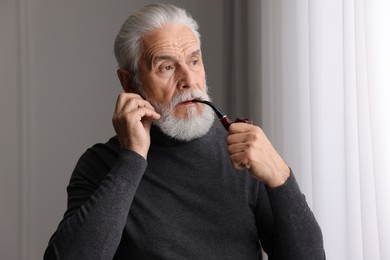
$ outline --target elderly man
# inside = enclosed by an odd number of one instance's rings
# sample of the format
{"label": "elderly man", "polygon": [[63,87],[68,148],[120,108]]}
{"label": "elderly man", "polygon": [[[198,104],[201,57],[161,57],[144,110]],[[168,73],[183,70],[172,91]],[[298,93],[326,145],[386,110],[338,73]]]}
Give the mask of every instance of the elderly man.
{"label": "elderly man", "polygon": [[321,231],[298,186],[289,168],[272,146],[259,127],[243,123],[235,123],[230,126],[227,133],[221,129],[212,128],[214,112],[204,104],[190,102],[194,99],[209,100],[206,83],[200,41],[197,24],[186,11],[173,5],[148,5],[130,16],[123,25],[115,41],[115,52],[119,67],[117,74],[125,92],[119,95],[113,118],[113,124],[117,135],[104,144],[98,144],[87,150],[76,165],[68,187],[68,208],[56,232],[51,238],[44,259],[257,259],[261,259],[261,249],[265,250],[271,259],[325,259]]}

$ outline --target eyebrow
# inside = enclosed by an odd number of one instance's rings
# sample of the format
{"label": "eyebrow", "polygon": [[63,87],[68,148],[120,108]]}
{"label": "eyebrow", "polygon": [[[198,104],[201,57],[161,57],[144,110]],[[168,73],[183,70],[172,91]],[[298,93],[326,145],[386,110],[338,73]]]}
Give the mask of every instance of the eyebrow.
{"label": "eyebrow", "polygon": [[155,63],[163,60],[171,60],[175,59],[171,56],[167,55],[158,55],[160,56],[155,56],[151,61],[151,63]]}
{"label": "eyebrow", "polygon": [[[157,55],[151,59],[149,63],[151,66],[155,63],[164,60],[162,61],[169,60],[174,60],[176,59],[172,56],[168,55]],[[201,55],[201,52],[199,48],[198,50],[194,51],[189,55],[190,57],[199,56]]]}

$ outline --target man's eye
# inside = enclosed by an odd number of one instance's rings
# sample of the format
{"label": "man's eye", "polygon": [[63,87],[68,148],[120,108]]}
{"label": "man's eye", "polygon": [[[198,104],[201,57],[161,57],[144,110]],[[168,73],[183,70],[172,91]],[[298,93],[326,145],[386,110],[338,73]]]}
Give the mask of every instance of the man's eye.
{"label": "man's eye", "polygon": [[199,59],[193,59],[192,61],[191,59],[190,65],[189,65],[192,70],[198,70],[202,67],[201,60]]}
{"label": "man's eye", "polygon": [[174,67],[170,65],[165,65],[167,66],[162,66],[160,70],[163,72],[167,72],[174,69]]}
{"label": "man's eye", "polygon": [[199,60],[192,60],[191,63],[193,65],[197,65],[199,62]]}

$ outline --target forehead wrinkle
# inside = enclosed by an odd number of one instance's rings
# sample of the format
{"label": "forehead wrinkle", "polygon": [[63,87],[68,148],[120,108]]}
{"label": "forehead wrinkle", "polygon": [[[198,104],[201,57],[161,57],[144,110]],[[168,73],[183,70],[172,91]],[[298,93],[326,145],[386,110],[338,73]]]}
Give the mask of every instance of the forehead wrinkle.
{"label": "forehead wrinkle", "polygon": [[[173,53],[178,54],[181,52],[185,53],[185,51],[188,47],[195,46],[200,46],[199,40],[194,33],[188,26],[180,24],[173,23],[169,23],[159,28],[157,28],[146,33],[142,38],[143,52],[145,52],[141,55],[148,59],[146,60],[151,60],[155,53],[162,54],[168,53],[170,55]],[[162,49],[161,53],[159,49]]]}
{"label": "forehead wrinkle", "polygon": [[177,41],[172,42],[168,41],[156,45],[148,46],[144,52],[143,56],[146,60],[150,68],[157,62],[163,60],[177,60],[188,52],[188,49],[195,48],[197,49],[186,56],[188,57],[199,56],[201,55],[200,47],[198,41],[194,40],[188,41],[181,41],[181,43]]}

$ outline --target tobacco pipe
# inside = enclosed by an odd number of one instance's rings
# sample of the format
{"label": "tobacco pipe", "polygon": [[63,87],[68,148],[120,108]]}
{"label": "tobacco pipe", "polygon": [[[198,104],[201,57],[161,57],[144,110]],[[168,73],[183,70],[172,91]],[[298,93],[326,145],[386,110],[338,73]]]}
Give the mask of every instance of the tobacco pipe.
{"label": "tobacco pipe", "polygon": [[[231,124],[233,123],[227,115],[225,114],[212,103],[213,102],[203,100],[195,99],[194,99],[190,101],[196,103],[202,103],[207,105],[211,107],[214,111],[218,117],[220,121],[226,130],[228,130]],[[252,124],[252,121],[248,119],[238,118],[234,121],[237,122],[241,122],[245,123]]]}

